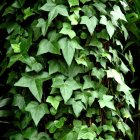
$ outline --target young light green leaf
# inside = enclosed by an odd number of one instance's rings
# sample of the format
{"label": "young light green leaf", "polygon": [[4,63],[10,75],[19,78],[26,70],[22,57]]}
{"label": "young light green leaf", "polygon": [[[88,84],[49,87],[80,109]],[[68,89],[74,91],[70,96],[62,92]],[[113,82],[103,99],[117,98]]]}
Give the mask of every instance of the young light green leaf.
{"label": "young light green leaf", "polygon": [[81,101],[75,101],[72,105],[74,113],[75,113],[76,117],[80,116],[81,111],[84,109],[84,106]]}
{"label": "young light green leaf", "polygon": [[92,35],[98,22],[98,19],[94,16],[93,16],[90,18],[86,16],[82,16],[81,19],[81,23],[79,24],[85,24],[87,26],[88,30],[90,33]]}
{"label": "young light green leaf", "polygon": [[38,19],[38,24],[35,26],[41,28],[42,34],[44,36],[45,36],[48,29],[48,22],[46,21],[42,18]]}
{"label": "young light green leaf", "polygon": [[110,37],[111,39],[115,31],[115,28],[111,21],[109,21],[111,20],[107,21],[106,28],[108,33]]}
{"label": "young light green leaf", "polygon": [[78,6],[79,4],[79,0],[70,0],[68,1],[71,8],[73,6]]}
{"label": "young light green leaf", "polygon": [[119,6],[115,5],[113,7],[114,11],[111,11],[111,14],[113,18],[117,21],[119,19],[123,20],[127,22],[127,21]]}
{"label": "young light green leaf", "polygon": [[100,24],[105,25],[107,25],[107,20],[106,16],[102,15],[101,14]]}
{"label": "young light green leaf", "polygon": [[60,32],[61,34],[68,35],[71,39],[75,37],[76,35],[76,33],[71,29],[71,25],[68,23],[64,22],[63,25],[63,27]]}
{"label": "young light green leaf", "polygon": [[89,1],[91,0],[80,0],[80,2],[82,2],[84,4]]}
{"label": "young light green leaf", "polygon": [[52,97],[53,96],[48,96],[47,100],[45,101],[49,103],[57,110],[58,107],[60,102],[62,99],[60,96]]}
{"label": "young light green leaf", "polygon": [[14,51],[14,53],[20,53],[21,52],[20,48],[20,44],[22,43],[17,43],[19,44],[11,44],[11,46]]}
{"label": "young light green leaf", "polygon": [[115,108],[113,102],[111,101],[113,97],[114,96],[107,95],[103,95],[103,99],[99,100],[100,107],[103,108],[106,106],[107,107],[111,109],[115,110]]}
{"label": "young light green leaf", "polygon": [[120,84],[124,84],[124,82],[122,78],[121,74],[114,69],[109,69],[111,70],[107,70],[107,78],[114,78],[116,81],[117,82]]}
{"label": "young light green leaf", "polygon": [[28,8],[24,9],[24,20],[25,20],[29,17],[35,14],[33,13],[32,8],[31,10],[29,6]]}
{"label": "young light green leaf", "polygon": [[122,32],[123,30],[125,40],[127,40],[127,39],[129,35],[127,30],[123,24],[121,26]]}
{"label": "young light green leaf", "polygon": [[33,101],[32,101],[26,106],[25,110],[31,113],[32,118],[36,126],[37,126],[42,117],[46,114],[49,114],[49,112],[47,104],[43,103],[39,104],[37,102]]}

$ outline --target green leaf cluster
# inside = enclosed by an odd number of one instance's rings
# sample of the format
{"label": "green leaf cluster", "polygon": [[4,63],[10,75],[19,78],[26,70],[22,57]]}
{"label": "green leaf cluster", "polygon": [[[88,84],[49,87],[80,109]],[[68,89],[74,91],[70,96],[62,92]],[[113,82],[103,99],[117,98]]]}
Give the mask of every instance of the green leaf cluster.
{"label": "green leaf cluster", "polygon": [[[88,0],[41,0],[37,1],[15,0],[7,2],[5,0],[0,2],[1,21],[0,26],[0,35],[3,34],[0,40],[1,44],[0,57],[0,90],[4,86],[7,88],[0,99],[0,119],[7,116],[12,123],[9,124],[10,128],[4,135],[7,139],[14,140],[101,140],[132,139],[132,134],[131,129],[126,120],[132,121],[131,109],[135,107],[135,101],[132,95],[132,89],[127,85],[126,76],[128,72],[134,73],[133,58],[131,52],[126,49],[127,40],[129,36],[127,28],[128,17],[126,17],[127,8],[124,6],[128,3],[126,1],[108,0],[98,0],[94,1]],[[4,109],[5,106],[10,107],[10,109]]]}

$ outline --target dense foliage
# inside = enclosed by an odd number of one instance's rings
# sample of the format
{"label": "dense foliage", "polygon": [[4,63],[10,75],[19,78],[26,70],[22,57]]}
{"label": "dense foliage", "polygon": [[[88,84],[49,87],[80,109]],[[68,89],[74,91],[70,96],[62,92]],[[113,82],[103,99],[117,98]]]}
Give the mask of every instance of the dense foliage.
{"label": "dense foliage", "polygon": [[131,109],[135,107],[135,102],[132,94],[133,90],[128,85],[126,78],[128,72],[133,74],[135,70],[133,66],[133,59],[131,53],[128,48],[132,43],[126,39],[130,39],[127,29],[133,31],[128,23],[129,17],[127,13],[131,12],[126,0],[97,0],[93,1],[89,0],[42,0],[38,1],[16,0],[6,2],[4,0],[0,2],[1,21],[0,26],[1,57],[0,62],[0,88],[1,92],[0,103],[0,122],[6,130],[3,130],[5,139],[16,140],[79,140],[112,140],[133,139],[131,129],[126,120],[133,122],[131,115]]}

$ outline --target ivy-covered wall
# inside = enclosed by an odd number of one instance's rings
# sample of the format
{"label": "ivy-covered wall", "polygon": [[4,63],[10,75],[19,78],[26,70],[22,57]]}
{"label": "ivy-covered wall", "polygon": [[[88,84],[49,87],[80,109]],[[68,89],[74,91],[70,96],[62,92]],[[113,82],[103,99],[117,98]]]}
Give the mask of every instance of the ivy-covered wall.
{"label": "ivy-covered wall", "polygon": [[133,64],[133,58],[131,52],[128,48],[131,44],[131,39],[128,31],[131,31],[130,25],[128,25],[129,18],[127,15],[131,11],[126,1],[112,0],[45,0],[35,1],[19,0],[7,1],[4,0],[0,2],[0,16],[1,20],[0,27],[0,41],[1,43],[0,58],[0,122],[3,129],[1,137],[12,140],[90,140],[121,140],[128,139],[133,140],[134,136],[131,130],[133,121],[131,116],[132,112],[132,108],[135,108],[135,101],[132,95],[133,90],[127,85],[130,83],[127,79],[127,73],[132,76],[135,71]]}

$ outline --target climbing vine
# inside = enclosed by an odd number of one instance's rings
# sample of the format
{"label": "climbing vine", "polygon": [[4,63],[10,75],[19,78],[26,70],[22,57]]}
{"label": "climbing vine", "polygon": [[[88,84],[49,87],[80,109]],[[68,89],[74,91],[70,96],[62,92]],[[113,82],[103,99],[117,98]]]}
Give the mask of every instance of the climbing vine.
{"label": "climbing vine", "polygon": [[[133,121],[131,115],[131,109],[135,107],[135,102],[132,93],[133,90],[129,87],[125,78],[127,73],[134,73],[133,58],[130,51],[126,49],[129,36],[126,26],[127,23],[126,12],[129,12],[129,7],[126,1],[110,0],[42,0],[33,2],[24,0],[15,0],[7,2],[5,0],[0,2],[1,21],[0,25],[1,39],[0,69],[1,83],[0,88],[6,85],[5,93],[1,93],[0,104],[0,116],[3,122],[6,116],[10,122],[8,131],[5,132],[4,137],[11,140],[22,140],[26,139],[33,140],[97,140],[121,140],[126,138],[133,139],[131,129],[126,120]],[[5,107],[3,106],[10,106],[10,109]]]}

